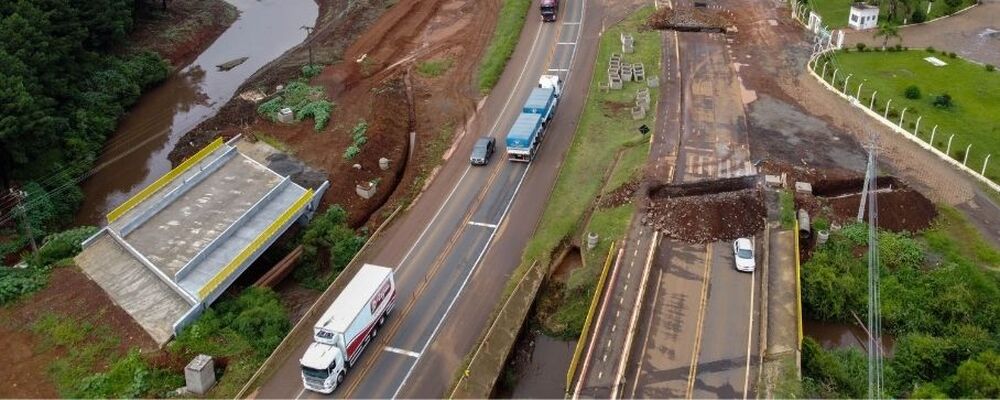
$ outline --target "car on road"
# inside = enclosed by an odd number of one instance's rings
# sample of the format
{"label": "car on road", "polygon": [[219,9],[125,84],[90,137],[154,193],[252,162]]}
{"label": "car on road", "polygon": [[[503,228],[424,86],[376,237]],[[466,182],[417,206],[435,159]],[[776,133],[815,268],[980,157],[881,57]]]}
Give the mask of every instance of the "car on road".
{"label": "car on road", "polygon": [[754,246],[752,241],[748,238],[739,238],[733,242],[733,247],[736,269],[743,272],[753,272],[755,268]]}
{"label": "car on road", "polygon": [[491,156],[495,150],[495,138],[491,137],[481,137],[474,145],[470,159],[471,165],[485,165],[488,163]]}

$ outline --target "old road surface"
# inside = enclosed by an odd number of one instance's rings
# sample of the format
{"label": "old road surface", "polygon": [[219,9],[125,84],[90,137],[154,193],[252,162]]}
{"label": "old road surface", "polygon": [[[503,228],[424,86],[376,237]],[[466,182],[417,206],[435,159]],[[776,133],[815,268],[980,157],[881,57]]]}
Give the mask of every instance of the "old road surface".
{"label": "old road surface", "polygon": [[[635,217],[603,300],[599,321],[588,341],[588,347],[573,393],[573,398],[755,398],[752,385],[758,353],[760,280],[754,274],[736,272],[730,242],[694,244],[658,237],[651,228],[637,222],[642,217]],[[746,122],[737,75],[723,33],[663,32],[662,84],[656,127],[647,170],[661,180],[676,183],[710,180],[752,174]],[[762,241],[755,237],[759,266]]]}
{"label": "old road surface", "polygon": [[[372,256],[362,261],[395,268],[399,298],[396,309],[342,384],[330,397],[357,398],[435,398],[445,396],[465,356],[474,347],[501,295],[507,279],[519,263],[522,250],[537,224],[575,130],[586,96],[601,25],[602,7],[595,2],[572,0],[564,2],[557,23],[542,23],[532,9],[515,52],[497,87],[483,104],[452,155],[417,203],[386,231],[385,235],[372,245]],[[562,75],[565,87],[558,109],[538,155],[530,164],[508,162],[502,145],[493,160],[485,167],[470,167],[467,156],[478,136],[494,136],[500,143],[519,112],[521,104],[542,73]],[[303,390],[297,361],[309,344],[303,339],[287,354],[281,354],[278,368],[255,394],[259,398],[320,398],[324,395]]]}

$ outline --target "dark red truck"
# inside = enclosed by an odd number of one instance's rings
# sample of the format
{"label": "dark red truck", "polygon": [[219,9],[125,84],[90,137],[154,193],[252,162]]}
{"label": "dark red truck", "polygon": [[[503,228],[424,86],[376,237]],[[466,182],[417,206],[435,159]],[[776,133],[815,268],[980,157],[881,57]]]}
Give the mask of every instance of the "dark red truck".
{"label": "dark red truck", "polygon": [[559,0],[540,0],[540,10],[543,22],[552,22],[556,21],[558,10]]}

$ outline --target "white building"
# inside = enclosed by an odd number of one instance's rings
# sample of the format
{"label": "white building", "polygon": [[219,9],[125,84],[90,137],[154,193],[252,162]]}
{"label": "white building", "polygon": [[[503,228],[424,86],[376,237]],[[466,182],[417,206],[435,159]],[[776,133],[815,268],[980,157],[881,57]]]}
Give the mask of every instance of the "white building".
{"label": "white building", "polygon": [[859,2],[851,4],[849,19],[849,26],[854,29],[859,30],[871,29],[876,27],[878,21],[879,7]]}

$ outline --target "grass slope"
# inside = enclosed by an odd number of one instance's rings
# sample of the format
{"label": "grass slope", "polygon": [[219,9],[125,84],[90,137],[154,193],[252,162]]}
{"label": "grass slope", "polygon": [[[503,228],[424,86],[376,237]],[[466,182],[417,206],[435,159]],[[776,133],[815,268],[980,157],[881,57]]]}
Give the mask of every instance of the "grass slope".
{"label": "grass slope", "polygon": [[516,46],[528,12],[532,3],[532,0],[505,0],[499,14],[496,29],[482,61],[478,75],[478,83],[481,91],[487,92],[496,84]]}
{"label": "grass slope", "polygon": [[[906,107],[904,126],[911,133],[918,116],[923,116],[918,136],[925,141],[929,140],[932,128],[939,125],[933,144],[944,152],[950,135],[955,134],[951,148],[951,156],[962,162],[967,145],[972,144],[968,161],[970,168],[979,171],[987,154],[1000,155],[1000,120],[996,117],[1000,106],[1000,73],[987,71],[983,66],[957,58],[953,58],[923,50],[912,50],[896,52],[837,52],[835,63],[840,69],[835,86],[842,90],[843,80],[848,74],[853,74],[848,86],[848,94],[857,94],[857,84],[865,82],[860,101],[868,106],[873,91],[877,91],[875,107],[882,112],[888,99],[892,97],[890,119],[898,123],[898,114]],[[932,105],[935,96],[948,93],[953,98],[954,106],[948,109],[939,108]],[[995,181],[1000,181],[1000,165],[991,161],[985,175]],[[918,86],[922,96],[918,99],[909,99],[904,96],[905,89],[912,84]],[[949,64],[942,67],[934,67],[922,58],[934,56]],[[832,69],[828,66],[826,80],[831,79]]]}

